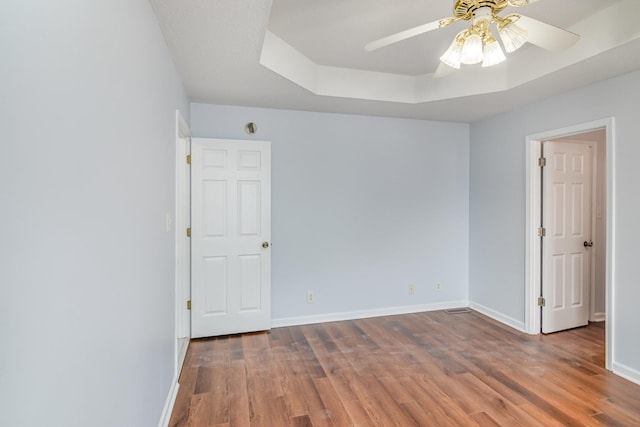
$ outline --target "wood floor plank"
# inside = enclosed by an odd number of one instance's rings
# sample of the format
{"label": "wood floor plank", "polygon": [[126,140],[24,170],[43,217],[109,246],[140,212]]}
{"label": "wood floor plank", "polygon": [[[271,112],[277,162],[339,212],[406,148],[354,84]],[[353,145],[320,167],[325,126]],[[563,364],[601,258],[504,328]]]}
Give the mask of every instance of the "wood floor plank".
{"label": "wood floor plank", "polygon": [[640,393],[638,390],[637,385],[626,379],[606,373],[590,377],[585,380],[587,387],[596,391],[603,396],[603,399],[611,403],[616,407],[620,408],[630,413],[635,414],[640,413]]}
{"label": "wood floor plank", "polygon": [[[544,392],[541,393],[536,389],[527,381],[522,381],[507,373],[496,373],[495,377],[502,383],[511,389],[517,392],[526,399],[527,403],[537,408],[537,412],[541,412],[544,416],[557,421],[566,426],[579,426],[580,422],[570,415],[565,412],[565,405],[556,405],[554,401],[549,401]],[[530,413],[533,411],[526,411]]]}
{"label": "wood floor plank", "polygon": [[371,418],[360,401],[356,400],[349,400],[351,401],[342,402],[349,416],[353,423],[352,425],[356,427],[377,426],[382,424],[376,423],[374,419]]}
{"label": "wood floor plank", "polygon": [[[308,417],[314,426],[334,425],[332,420],[316,386],[316,379],[327,379],[323,368],[314,351],[309,339],[300,331],[290,329],[283,332],[283,337],[288,332],[290,336],[290,351],[282,354],[284,358],[281,363],[282,386],[291,417]],[[289,359],[292,355],[302,363],[291,364]]]}
{"label": "wood floor plank", "polygon": [[[246,426],[250,425],[250,410],[247,386],[246,370],[244,360],[242,359],[234,359],[230,366],[228,400],[229,398],[229,424],[232,426]],[[232,354],[238,354],[236,349]]]}
{"label": "wood floor plank", "polygon": [[[543,380],[534,372],[513,370],[508,374],[521,383],[527,384],[531,392],[538,397],[532,400],[548,410],[552,408],[554,418],[561,418],[566,426],[597,426],[602,425],[591,417],[597,413],[592,407],[576,398],[565,390]],[[545,404],[541,404],[544,400]]]}
{"label": "wood floor plank", "polygon": [[473,414],[472,415],[473,419],[477,422],[479,426],[486,427],[499,427],[503,425],[498,422],[485,412],[481,412]]}
{"label": "wood floor plank", "polygon": [[353,392],[352,384],[357,381],[356,375],[352,369],[345,368],[347,369],[339,369],[332,372],[328,377],[342,402],[349,401],[357,401],[358,397],[354,391]]}
{"label": "wood floor plank", "polygon": [[381,425],[396,426],[417,426],[415,422],[393,398],[378,379],[373,375],[367,375],[362,377],[355,388],[358,395],[370,418],[377,420]]}
{"label": "wood floor plank", "polygon": [[407,401],[409,402],[400,403],[405,412],[412,418],[416,425],[420,426],[435,425],[444,425],[436,422],[433,415],[426,411],[425,411],[423,407],[415,401]]}
{"label": "wood floor plank", "polygon": [[209,424],[221,424],[229,422],[229,407],[230,401],[228,388],[229,384],[228,378],[230,374],[230,370],[227,364],[225,364],[223,369],[215,369],[215,370],[212,376],[211,393],[211,410]]}
{"label": "wood floor plank", "polygon": [[294,427],[313,427],[313,425],[309,416],[307,415],[303,415],[305,416],[300,416],[292,418],[291,421],[291,426]]}
{"label": "wood floor plank", "polygon": [[507,399],[492,389],[477,377],[470,373],[457,375],[455,379],[462,384],[469,396],[474,396],[480,403],[482,410],[477,413],[484,413],[492,419],[502,425],[516,425],[545,426],[537,420],[529,415]]}
{"label": "wood floor plank", "polygon": [[604,368],[605,323],[590,324],[586,327],[549,335],[528,336],[473,311],[457,314],[436,311],[340,322],[279,328],[270,331],[191,341],[180,378],[180,386],[169,426],[215,427],[428,426],[611,426],[640,427],[640,386],[613,374]]}
{"label": "wood floor plank", "polygon": [[543,426],[548,427],[565,427],[567,424],[555,418],[543,409],[531,403],[526,403],[518,406],[519,408],[540,422]]}
{"label": "wood floor plank", "polygon": [[[640,417],[633,413],[626,410],[626,409],[614,404],[608,400],[604,400],[601,404],[602,412],[593,416],[598,421],[608,426],[615,426],[638,427],[640,426]],[[637,399],[640,399],[640,396],[636,396]]]}
{"label": "wood floor plank", "polygon": [[207,393],[192,394],[188,418],[189,420],[187,425],[192,426],[209,426],[210,410],[210,395]]}
{"label": "wood floor plank", "polygon": [[[195,385],[197,378],[198,367],[187,366],[185,362],[185,366],[183,366],[179,380],[180,388],[183,391],[178,393],[174,406],[176,408],[182,408],[182,411],[174,411],[171,416],[169,426],[172,427],[183,427],[188,425],[189,421],[189,414],[191,402],[191,398],[194,393]],[[185,357],[189,357],[189,353],[193,353],[189,348]]]}
{"label": "wood floor plank", "polygon": [[331,420],[333,425],[338,426],[348,426],[354,424],[335,389],[333,387],[332,383],[329,378],[318,378],[314,380],[314,384],[322,401],[323,401],[325,409],[325,415]]}
{"label": "wood floor plank", "polygon": [[473,426],[477,425],[473,418],[461,408],[455,404],[454,400],[452,399],[433,382],[421,375],[414,375],[414,376],[402,378],[400,380],[408,391],[416,397],[416,402],[429,416],[432,420],[433,425],[442,426]]}
{"label": "wood floor plank", "polygon": [[397,403],[401,404],[408,403],[415,401],[415,396],[405,389],[400,381],[399,381],[397,376],[382,375],[378,375],[377,377],[384,387],[389,393]]}

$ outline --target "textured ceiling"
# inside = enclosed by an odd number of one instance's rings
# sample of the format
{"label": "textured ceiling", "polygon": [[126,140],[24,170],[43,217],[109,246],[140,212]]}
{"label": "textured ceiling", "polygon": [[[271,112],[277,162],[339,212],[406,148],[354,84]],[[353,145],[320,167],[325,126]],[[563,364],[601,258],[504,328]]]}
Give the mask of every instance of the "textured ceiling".
{"label": "textured ceiling", "polygon": [[[451,15],[452,0],[273,0],[150,0],[188,93],[192,101],[223,104],[468,122],[472,122],[551,95],[640,68],[640,0],[541,0],[517,11],[526,15],[579,33],[583,39],[564,53],[551,53],[534,46],[528,46],[510,55],[506,63],[492,68],[468,67],[449,76],[437,79],[431,74],[438,65],[438,58],[464,24],[460,23],[372,52],[364,52],[363,45],[372,40],[417,25]],[[269,39],[277,40],[279,44],[268,46]],[[273,50],[273,46],[285,48],[281,51]]]}

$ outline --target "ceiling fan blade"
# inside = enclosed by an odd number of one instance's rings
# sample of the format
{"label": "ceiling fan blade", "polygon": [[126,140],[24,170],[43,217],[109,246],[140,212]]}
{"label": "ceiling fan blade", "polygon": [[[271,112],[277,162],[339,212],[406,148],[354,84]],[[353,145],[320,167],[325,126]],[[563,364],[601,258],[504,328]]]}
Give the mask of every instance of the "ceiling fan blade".
{"label": "ceiling fan blade", "polygon": [[437,29],[441,27],[441,22],[446,20],[440,20],[414,27],[371,42],[365,45],[365,50],[370,51],[378,49],[421,34]]}
{"label": "ceiling fan blade", "polygon": [[543,22],[522,15],[516,24],[528,31],[528,37],[527,41],[535,45],[551,51],[560,51],[566,49],[577,42],[580,38],[579,35]]}
{"label": "ceiling fan blade", "polygon": [[512,6],[518,7],[522,7],[536,2],[540,0],[508,0],[508,4]]}
{"label": "ceiling fan blade", "polygon": [[449,66],[442,62],[440,62],[439,65],[434,73],[433,77],[436,78],[442,78],[448,76],[452,74],[456,71],[454,68]]}

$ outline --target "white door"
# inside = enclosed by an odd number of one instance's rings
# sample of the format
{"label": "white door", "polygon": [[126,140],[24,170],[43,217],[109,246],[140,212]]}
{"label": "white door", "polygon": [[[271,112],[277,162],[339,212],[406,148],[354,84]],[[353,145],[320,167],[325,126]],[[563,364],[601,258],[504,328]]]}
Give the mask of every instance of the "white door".
{"label": "white door", "polygon": [[591,145],[549,141],[543,143],[543,152],[546,159],[546,165],[543,169],[543,226],[546,232],[542,246],[543,255],[542,272],[543,281],[542,292],[545,303],[542,309],[542,333],[548,333],[586,325],[589,317],[590,262],[591,256],[590,251],[592,223],[591,218],[591,154]]}
{"label": "white door", "polygon": [[270,141],[247,141],[192,138],[192,222],[191,226],[192,254],[192,337],[203,337],[271,329],[270,277],[271,261],[270,234]]}

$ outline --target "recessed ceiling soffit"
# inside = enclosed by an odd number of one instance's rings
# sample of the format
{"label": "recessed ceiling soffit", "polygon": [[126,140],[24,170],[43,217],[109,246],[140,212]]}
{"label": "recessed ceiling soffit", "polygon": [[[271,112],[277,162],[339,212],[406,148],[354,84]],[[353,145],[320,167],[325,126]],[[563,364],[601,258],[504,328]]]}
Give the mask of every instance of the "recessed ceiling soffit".
{"label": "recessed ceiling soffit", "polygon": [[[640,0],[625,0],[617,2],[588,16],[566,29],[581,36],[580,40],[562,52],[549,52],[532,45],[509,56],[508,60],[494,67],[463,66],[460,70],[447,73],[424,72],[419,74],[413,74],[354,68],[346,66],[329,65],[296,47],[295,34],[274,34],[271,23],[265,35],[260,58],[261,65],[316,95],[323,96],[415,104],[508,90],[570,66],[639,38],[640,34],[636,21],[640,11]],[[415,54],[410,48],[404,51],[407,58]],[[413,47],[419,42],[426,42],[422,39],[406,46]],[[395,55],[395,61],[402,61],[402,56]],[[272,9],[271,21],[277,17]]]}

